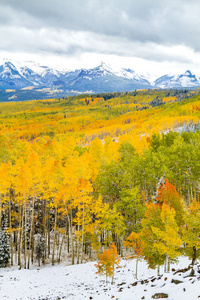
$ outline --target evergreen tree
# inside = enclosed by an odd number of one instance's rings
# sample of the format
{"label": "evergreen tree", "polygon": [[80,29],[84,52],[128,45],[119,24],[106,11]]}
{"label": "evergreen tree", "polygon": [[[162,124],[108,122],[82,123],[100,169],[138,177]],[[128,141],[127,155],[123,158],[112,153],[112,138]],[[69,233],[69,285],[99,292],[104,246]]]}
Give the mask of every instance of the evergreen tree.
{"label": "evergreen tree", "polygon": [[45,258],[44,257],[45,251],[45,241],[44,237],[40,234],[37,234],[36,241],[35,250],[36,258],[38,261],[38,266],[40,266],[40,263],[41,259]]}
{"label": "evergreen tree", "polygon": [[9,261],[10,255],[9,246],[8,235],[5,230],[0,230],[0,267],[6,267]]}

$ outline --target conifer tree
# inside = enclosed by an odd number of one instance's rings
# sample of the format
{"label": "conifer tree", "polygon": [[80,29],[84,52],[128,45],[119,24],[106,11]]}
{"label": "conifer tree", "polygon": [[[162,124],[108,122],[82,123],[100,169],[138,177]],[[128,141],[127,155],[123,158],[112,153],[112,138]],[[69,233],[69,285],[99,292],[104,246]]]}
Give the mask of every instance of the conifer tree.
{"label": "conifer tree", "polygon": [[37,234],[36,241],[35,249],[36,257],[37,261],[38,259],[38,266],[40,266],[40,262],[43,257],[44,257],[45,249],[45,242],[44,238],[41,234]]}
{"label": "conifer tree", "polygon": [[10,256],[9,247],[8,235],[5,230],[0,230],[0,267],[6,267],[9,261]]}

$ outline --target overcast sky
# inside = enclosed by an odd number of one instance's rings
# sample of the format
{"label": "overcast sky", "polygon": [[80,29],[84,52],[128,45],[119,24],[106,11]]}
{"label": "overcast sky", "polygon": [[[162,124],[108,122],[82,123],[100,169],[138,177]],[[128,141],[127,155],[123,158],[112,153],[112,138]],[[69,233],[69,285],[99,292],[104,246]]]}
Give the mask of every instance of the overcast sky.
{"label": "overcast sky", "polygon": [[189,69],[200,76],[200,0],[194,0],[67,0],[0,0],[0,58],[10,58],[28,60],[35,60],[47,64],[58,65],[72,69],[97,66],[103,61],[112,65],[129,67],[140,73],[149,72],[162,74],[168,72],[182,72]]}

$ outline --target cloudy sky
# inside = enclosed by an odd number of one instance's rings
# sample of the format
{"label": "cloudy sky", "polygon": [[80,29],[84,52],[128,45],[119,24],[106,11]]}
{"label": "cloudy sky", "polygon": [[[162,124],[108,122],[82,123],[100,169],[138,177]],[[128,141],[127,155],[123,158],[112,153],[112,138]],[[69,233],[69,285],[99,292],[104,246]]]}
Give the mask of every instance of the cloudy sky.
{"label": "cloudy sky", "polygon": [[71,69],[86,67],[90,68],[98,65],[103,61],[114,66],[120,66],[129,67],[140,73],[149,72],[159,74],[170,72],[183,72],[188,69],[200,76],[200,0],[0,0],[0,59],[9,58],[20,60],[31,60]]}

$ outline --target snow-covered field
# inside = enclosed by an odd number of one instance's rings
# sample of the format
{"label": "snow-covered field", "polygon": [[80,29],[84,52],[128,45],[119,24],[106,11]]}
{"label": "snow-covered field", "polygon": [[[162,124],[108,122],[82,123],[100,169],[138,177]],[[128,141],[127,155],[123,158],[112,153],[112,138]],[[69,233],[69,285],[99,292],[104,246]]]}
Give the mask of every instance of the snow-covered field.
{"label": "snow-covered field", "polygon": [[[160,273],[164,275],[158,278],[156,270],[147,269],[145,262],[139,262],[138,271],[138,280],[135,279],[135,260],[122,260],[120,267],[116,269],[115,276],[115,281],[113,285],[109,282],[106,287],[105,276],[100,277],[95,273],[96,269],[93,262],[78,265],[70,266],[59,265],[59,266],[36,268],[29,270],[10,268],[0,269],[0,300],[4,299],[17,300],[21,299],[26,300],[30,299],[41,300],[50,300],[66,299],[71,300],[94,299],[101,300],[112,299],[125,300],[154,299],[151,297],[157,293],[163,293],[168,294],[168,299],[173,300],[194,300],[200,298],[200,275],[197,271],[197,266],[195,266],[196,270],[194,277],[189,277],[190,270],[184,273],[178,273],[174,275],[175,271],[169,273],[165,273],[162,267]],[[179,263],[172,266],[175,269],[185,268],[189,265],[189,261],[185,258],[181,258]],[[172,282],[172,279],[182,281],[182,283],[176,284]]]}

